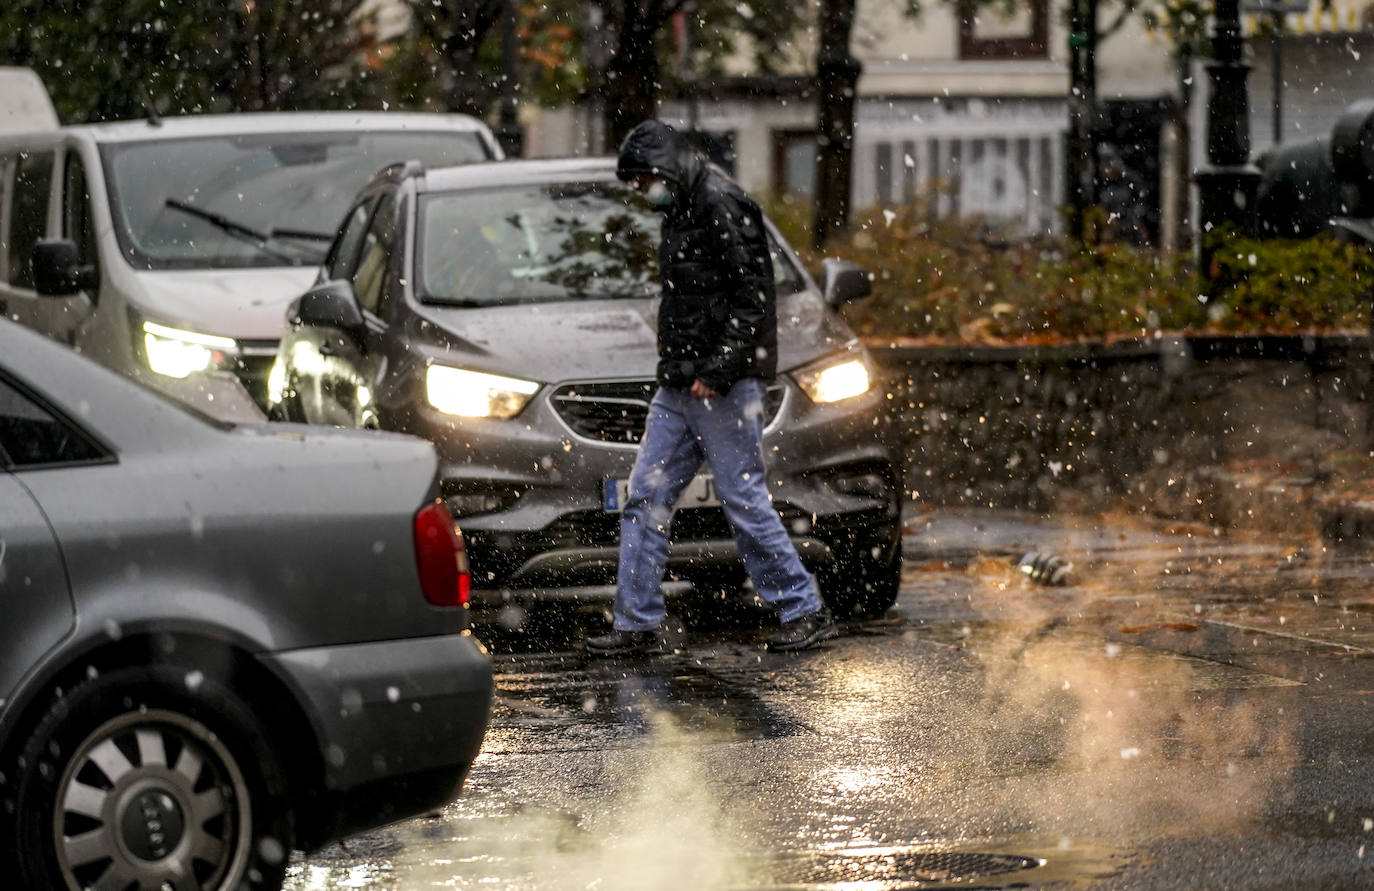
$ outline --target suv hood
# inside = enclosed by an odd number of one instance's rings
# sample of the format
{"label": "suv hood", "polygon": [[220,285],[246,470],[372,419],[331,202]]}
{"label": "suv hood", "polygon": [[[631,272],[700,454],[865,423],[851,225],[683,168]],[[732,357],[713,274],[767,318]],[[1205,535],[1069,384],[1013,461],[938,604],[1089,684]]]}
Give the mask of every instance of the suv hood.
{"label": "suv hood", "polygon": [[146,319],[163,324],[243,340],[279,341],[282,335],[287,307],[313,283],[318,273],[317,266],[241,269],[182,270],[135,272],[142,295],[135,305]]}
{"label": "suv hood", "polygon": [[[436,360],[548,383],[588,379],[630,379],[653,378],[657,364],[656,338],[658,299],[620,300],[563,302],[484,308],[447,308],[431,305],[424,307],[429,321],[441,331],[436,335],[432,328],[426,338],[437,345]],[[855,335],[813,292],[803,292],[778,298],[779,373],[786,372],[841,348]]]}

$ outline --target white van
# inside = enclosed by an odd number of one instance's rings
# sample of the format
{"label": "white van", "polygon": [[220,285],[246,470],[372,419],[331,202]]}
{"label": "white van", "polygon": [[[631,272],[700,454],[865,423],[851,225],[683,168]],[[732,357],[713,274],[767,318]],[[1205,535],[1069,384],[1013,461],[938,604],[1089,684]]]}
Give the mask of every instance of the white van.
{"label": "white van", "polygon": [[30,68],[0,66],[0,133],[55,128],[59,126],[59,121],[47,90],[36,73]]}
{"label": "white van", "polygon": [[488,127],[467,116],[416,113],[287,112],[166,118],[0,133],[0,314],[70,345],[106,365],[225,420],[261,420],[270,370],[289,304],[312,284],[333,232],[355,195],[383,166],[412,158],[432,167],[502,157]]}

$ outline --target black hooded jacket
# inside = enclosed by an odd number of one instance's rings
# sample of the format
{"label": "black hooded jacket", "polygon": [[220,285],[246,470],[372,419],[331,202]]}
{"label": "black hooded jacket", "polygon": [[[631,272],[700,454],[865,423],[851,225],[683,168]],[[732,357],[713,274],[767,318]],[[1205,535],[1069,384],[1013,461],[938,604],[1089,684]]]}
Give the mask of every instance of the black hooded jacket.
{"label": "black hooded jacket", "polygon": [[673,190],[674,202],[666,207],[659,258],[663,294],[658,323],[658,383],[663,386],[686,388],[697,378],[723,395],[742,377],[771,378],[776,374],[777,320],[773,271],[761,209],[735,183],[711,169],[681,135],[664,123],[652,120],[640,124],[625,138],[619,154],[617,174],[624,181],[636,174],[649,174],[667,181]]}

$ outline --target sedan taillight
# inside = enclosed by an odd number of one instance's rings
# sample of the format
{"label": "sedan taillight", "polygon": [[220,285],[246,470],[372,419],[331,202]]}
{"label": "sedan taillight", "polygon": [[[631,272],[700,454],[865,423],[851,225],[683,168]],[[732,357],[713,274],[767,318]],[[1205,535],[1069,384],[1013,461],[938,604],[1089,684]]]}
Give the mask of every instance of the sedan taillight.
{"label": "sedan taillight", "polygon": [[442,501],[436,501],[421,508],[416,514],[414,526],[417,565],[423,594],[430,603],[437,606],[465,606],[469,603],[471,579],[463,538],[448,509]]}

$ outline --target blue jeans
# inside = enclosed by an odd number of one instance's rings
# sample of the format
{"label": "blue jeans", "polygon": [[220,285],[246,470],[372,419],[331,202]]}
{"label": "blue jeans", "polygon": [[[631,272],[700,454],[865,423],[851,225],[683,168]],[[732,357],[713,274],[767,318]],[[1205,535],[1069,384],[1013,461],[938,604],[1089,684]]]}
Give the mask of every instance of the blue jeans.
{"label": "blue jeans", "polygon": [[727,394],[704,400],[695,399],[687,389],[661,387],[651,402],[644,437],[632,472],[620,527],[620,553],[613,626],[620,631],[656,630],[666,615],[661,587],[669,547],[668,540],[674,503],[705,460],[714,476],[714,484],[746,568],[758,594],[777,611],[783,623],[822,609],[814,581],[804,568],[769,497],[762,445],[764,383],[747,377],[736,383]]}

